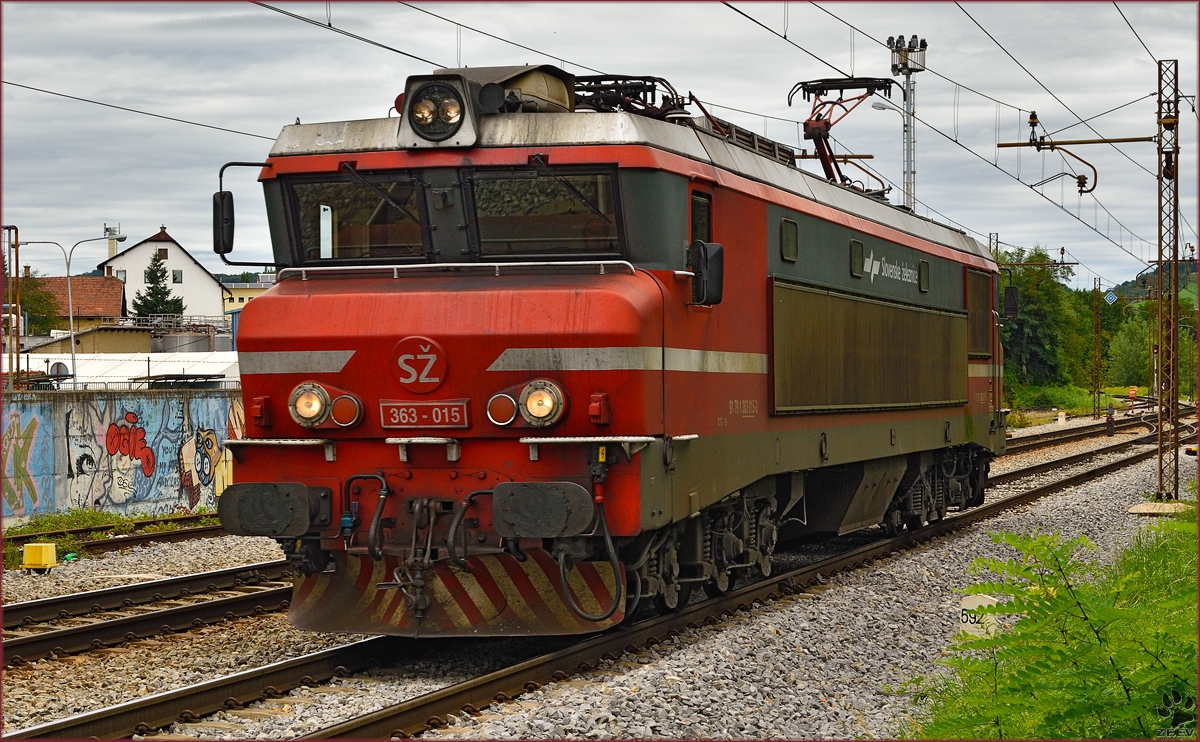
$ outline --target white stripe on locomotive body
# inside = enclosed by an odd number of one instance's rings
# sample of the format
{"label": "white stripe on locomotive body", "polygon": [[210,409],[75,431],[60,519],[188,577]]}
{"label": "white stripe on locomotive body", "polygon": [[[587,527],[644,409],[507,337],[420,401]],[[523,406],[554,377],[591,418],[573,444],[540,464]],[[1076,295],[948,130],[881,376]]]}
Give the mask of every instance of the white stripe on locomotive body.
{"label": "white stripe on locomotive body", "polygon": [[[830,182],[821,177],[781,163],[732,144],[701,130],[626,113],[515,113],[481,116],[478,148],[589,145],[644,145],[674,153],[793,193],[801,197],[917,237],[991,262],[994,258],[976,240],[959,231]],[[398,118],[284,126],[269,156],[281,156],[404,150],[398,138]]]}
{"label": "white stripe on locomotive body", "polygon": [[266,351],[254,352],[238,351],[239,372],[242,375],[267,374],[297,374],[340,373],[356,351],[352,350],[308,350],[304,351]]}
{"label": "white stripe on locomotive body", "polygon": [[508,348],[489,366],[488,371],[604,371],[623,370],[697,372],[706,373],[734,373],[767,375],[769,358],[765,354],[647,346],[625,347],[561,348]]}
{"label": "white stripe on locomotive body", "polygon": [[979,377],[984,377],[1003,376],[1003,365],[972,363],[968,364],[968,376],[972,378]]}

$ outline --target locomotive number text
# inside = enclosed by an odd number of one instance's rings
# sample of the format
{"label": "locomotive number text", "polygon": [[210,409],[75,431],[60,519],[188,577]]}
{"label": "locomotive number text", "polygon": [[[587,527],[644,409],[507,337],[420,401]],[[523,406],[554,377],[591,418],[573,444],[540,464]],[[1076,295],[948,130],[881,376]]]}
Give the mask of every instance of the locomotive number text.
{"label": "locomotive number text", "polygon": [[758,414],[758,399],[744,399],[740,400],[729,400],[729,415],[739,415],[745,417],[752,417]]}
{"label": "locomotive number text", "polygon": [[382,428],[465,428],[469,427],[467,411],[467,400],[428,401],[403,401],[381,400]]}

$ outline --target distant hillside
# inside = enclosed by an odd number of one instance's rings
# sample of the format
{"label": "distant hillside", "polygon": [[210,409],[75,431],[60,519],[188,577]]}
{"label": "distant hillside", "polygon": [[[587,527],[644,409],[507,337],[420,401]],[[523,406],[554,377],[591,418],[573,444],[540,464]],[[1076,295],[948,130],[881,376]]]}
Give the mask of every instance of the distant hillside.
{"label": "distant hillside", "polygon": [[[1197,284],[1196,265],[1192,263],[1182,263],[1181,268],[1181,273],[1187,276],[1186,288],[1181,292],[1181,296],[1189,296],[1194,304],[1197,299]],[[1133,280],[1129,280],[1116,286],[1112,289],[1117,295],[1132,298],[1144,298],[1148,292]],[[1147,273],[1146,286],[1153,287],[1157,280],[1157,270],[1152,270]]]}

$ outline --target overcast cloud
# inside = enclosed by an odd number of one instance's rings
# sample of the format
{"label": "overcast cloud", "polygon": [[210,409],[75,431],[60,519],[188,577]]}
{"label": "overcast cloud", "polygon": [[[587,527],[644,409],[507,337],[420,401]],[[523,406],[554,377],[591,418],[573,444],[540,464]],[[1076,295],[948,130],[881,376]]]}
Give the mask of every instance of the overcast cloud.
{"label": "overcast cloud", "polygon": [[[796,81],[840,75],[889,76],[889,51],[868,38],[916,34],[928,40],[928,71],[918,75],[917,168],[918,212],[958,223],[985,244],[990,231],[1010,245],[1064,247],[1082,263],[1075,285],[1090,288],[1092,275],[1104,276],[1105,285],[1130,279],[1157,250],[1157,156],[1154,144],[1089,145],[1072,148],[1100,171],[1096,197],[1112,216],[1062,178],[1045,187],[1047,201],[991,164],[1032,183],[1062,171],[1058,155],[995,148],[996,141],[1027,139],[1026,114],[955,86],[955,82],[1037,115],[1050,132],[1078,122],[953,3],[736,3],[737,8],[827,63],[821,62],[722,4],[440,3],[421,8],[566,60],[564,69],[661,76],[705,101],[796,121],[807,117],[807,104],[786,105],[787,92]],[[429,65],[248,3],[3,3],[3,80],[273,138],[286,123],[383,117],[408,75],[428,73]],[[3,85],[3,223],[19,226],[22,239],[71,243],[100,235],[102,225],[120,223],[131,244],[155,233],[160,224],[213,272],[235,272],[211,253],[211,197],[223,162],[263,160],[272,142],[106,108]],[[1085,119],[1157,91],[1157,66],[1112,3],[963,3],[967,12],[1069,108]],[[560,62],[490,39],[399,3],[271,3],[448,67]],[[1119,6],[1156,59],[1179,59],[1181,93],[1197,93],[1197,4],[1129,2]],[[875,155],[871,166],[895,184],[892,201],[901,201],[901,117],[863,105],[832,130],[835,138],[849,151]],[[227,172],[226,184],[238,197],[237,260],[268,259],[270,252],[261,195],[251,170]],[[1185,102],[1181,125],[1180,206],[1185,219],[1180,242],[1197,243],[1197,117]],[[1090,122],[1106,138],[1157,134],[1153,96]],[[788,144],[804,146],[796,124],[720,109],[713,113]],[[20,261],[52,276],[64,273],[60,254],[30,246]],[[72,272],[85,272],[107,256],[103,241],[78,248]],[[1075,126],[1055,138],[1095,138],[1085,126]],[[1132,256],[1070,215],[1096,226]]]}

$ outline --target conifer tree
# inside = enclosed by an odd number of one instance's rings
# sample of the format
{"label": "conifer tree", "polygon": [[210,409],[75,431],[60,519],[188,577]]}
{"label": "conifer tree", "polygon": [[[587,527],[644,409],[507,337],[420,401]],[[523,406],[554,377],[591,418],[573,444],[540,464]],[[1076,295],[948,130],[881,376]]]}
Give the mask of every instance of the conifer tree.
{"label": "conifer tree", "polygon": [[181,297],[173,297],[167,282],[167,270],[164,260],[156,250],[146,272],[147,282],[147,287],[136,294],[132,304],[134,313],[140,317],[162,314],[182,315],[186,307]]}

